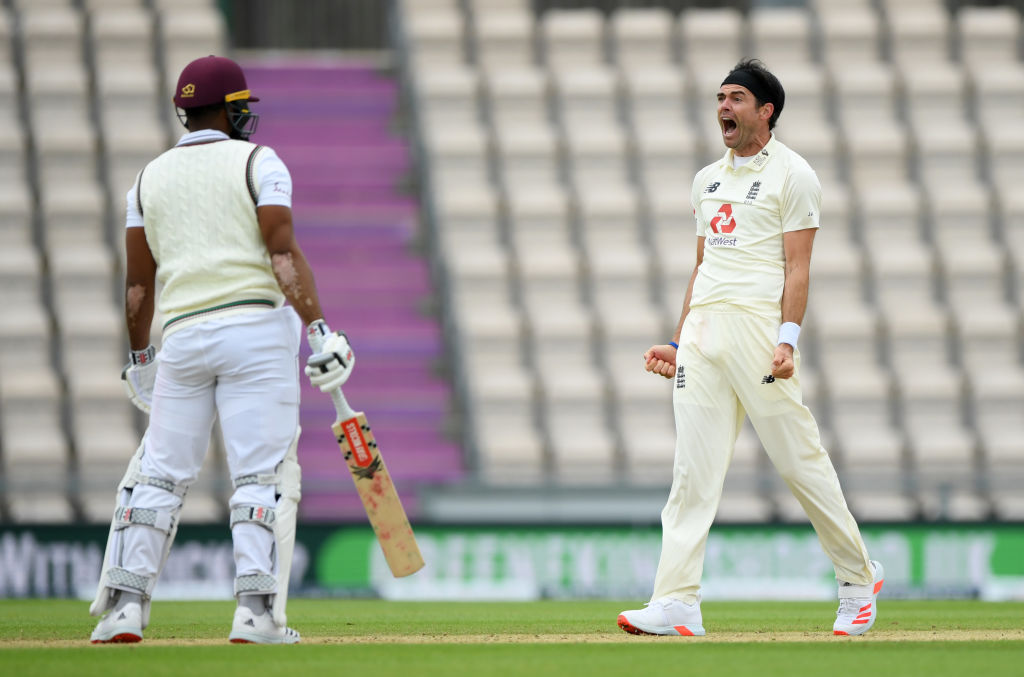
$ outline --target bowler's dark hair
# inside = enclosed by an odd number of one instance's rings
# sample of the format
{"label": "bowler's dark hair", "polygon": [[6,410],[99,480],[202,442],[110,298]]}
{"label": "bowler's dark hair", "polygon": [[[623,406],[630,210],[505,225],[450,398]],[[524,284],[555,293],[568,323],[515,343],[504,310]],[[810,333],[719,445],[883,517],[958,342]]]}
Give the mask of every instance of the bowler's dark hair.
{"label": "bowler's dark hair", "polygon": [[752,58],[742,60],[735,65],[726,78],[723,84],[729,83],[740,84],[747,87],[755,97],[759,106],[769,103],[774,104],[774,111],[769,120],[769,128],[773,130],[782,111],[785,100],[785,92],[778,78],[768,70],[760,60]]}

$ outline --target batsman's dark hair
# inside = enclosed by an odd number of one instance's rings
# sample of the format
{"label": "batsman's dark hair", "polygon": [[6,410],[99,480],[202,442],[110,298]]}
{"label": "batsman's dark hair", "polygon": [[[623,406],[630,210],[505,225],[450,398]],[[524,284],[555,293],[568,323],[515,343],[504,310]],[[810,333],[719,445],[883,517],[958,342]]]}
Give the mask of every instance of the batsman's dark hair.
{"label": "batsman's dark hair", "polygon": [[769,128],[773,130],[782,111],[785,100],[785,93],[781,83],[776,76],[767,69],[764,63],[755,58],[748,58],[738,62],[726,77],[722,84],[738,84],[746,87],[755,97],[759,106],[769,103],[774,104],[774,111],[769,120]]}
{"label": "batsman's dark hair", "polygon": [[185,109],[177,109],[178,118],[187,129],[202,129],[214,122],[221,111],[227,110],[229,124],[231,128],[230,137],[235,139],[248,140],[249,136],[256,131],[259,116],[248,109],[247,101],[233,101],[224,103],[218,103]]}
{"label": "batsman's dark hair", "polygon": [[184,118],[183,123],[188,127],[188,123],[201,124],[207,123],[216,117],[224,107],[224,103],[216,103],[209,105],[182,109]]}

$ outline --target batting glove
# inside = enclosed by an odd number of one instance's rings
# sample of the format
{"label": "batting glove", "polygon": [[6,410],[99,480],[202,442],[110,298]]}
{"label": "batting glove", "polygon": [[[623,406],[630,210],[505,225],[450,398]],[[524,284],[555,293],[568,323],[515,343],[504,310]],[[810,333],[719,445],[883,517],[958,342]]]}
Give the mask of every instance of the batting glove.
{"label": "batting glove", "polygon": [[152,398],[158,363],[154,346],[150,345],[143,351],[130,351],[130,360],[123,370],[121,376],[125,391],[133,405],[148,415],[151,410]]}
{"label": "batting glove", "polygon": [[308,360],[304,371],[312,384],[323,392],[329,393],[342,386],[348,379],[354,366],[354,354],[345,333],[341,331],[332,332],[321,319],[309,325],[307,336],[313,353]]}

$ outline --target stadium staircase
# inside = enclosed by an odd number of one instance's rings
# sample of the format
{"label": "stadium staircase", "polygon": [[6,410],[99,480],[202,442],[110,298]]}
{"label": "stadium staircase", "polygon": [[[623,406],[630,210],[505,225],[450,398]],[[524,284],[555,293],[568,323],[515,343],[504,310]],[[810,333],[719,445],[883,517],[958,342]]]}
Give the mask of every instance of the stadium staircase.
{"label": "stadium staircase", "polygon": [[[444,349],[440,325],[428,312],[433,291],[427,263],[417,252],[418,208],[416,200],[401,189],[411,166],[409,146],[392,128],[399,105],[398,85],[390,76],[372,67],[315,60],[244,61],[250,87],[259,98],[260,126],[254,140],[273,147],[291,170],[294,186],[293,209],[297,237],[314,271],[325,316],[333,328],[347,331],[356,355],[356,367],[344,392],[355,409],[365,411],[411,518],[418,516],[417,487],[458,481],[465,473],[460,447],[444,436],[452,389],[437,373]],[[302,516],[311,520],[363,519],[363,510],[328,425],[336,419],[330,400],[303,381],[299,458],[304,470]],[[301,361],[309,354],[303,344]]]}

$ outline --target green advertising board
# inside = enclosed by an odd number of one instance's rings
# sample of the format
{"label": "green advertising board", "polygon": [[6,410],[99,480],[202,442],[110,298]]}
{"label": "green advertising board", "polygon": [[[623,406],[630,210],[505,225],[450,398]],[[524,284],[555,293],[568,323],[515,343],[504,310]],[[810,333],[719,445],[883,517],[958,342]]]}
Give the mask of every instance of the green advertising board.
{"label": "green advertising board", "polygon": [[[656,527],[480,527],[418,526],[416,532],[428,566],[409,578],[393,579],[368,526],[300,525],[293,567],[292,587],[294,596],[371,595],[394,599],[433,599],[644,598],[649,595],[660,550],[660,530]],[[866,526],[862,530],[872,557],[885,563],[887,595],[910,597],[974,597],[991,600],[1024,599],[1024,524]],[[804,526],[715,526],[708,539],[703,584],[705,599],[831,599],[835,595],[834,573],[812,530]],[[92,597],[98,580],[107,528],[100,526],[33,526],[0,528],[0,597]],[[235,568],[227,526],[183,525],[154,595],[159,599],[230,599]]]}

